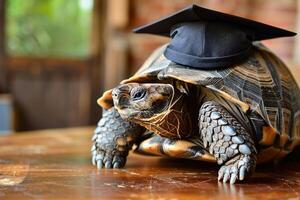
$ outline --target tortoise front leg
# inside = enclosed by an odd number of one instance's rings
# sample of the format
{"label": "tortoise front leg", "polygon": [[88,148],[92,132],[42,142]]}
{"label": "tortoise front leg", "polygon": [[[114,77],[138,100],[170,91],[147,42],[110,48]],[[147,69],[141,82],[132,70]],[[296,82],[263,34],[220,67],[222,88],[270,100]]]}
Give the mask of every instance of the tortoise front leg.
{"label": "tortoise front leg", "polygon": [[257,152],[253,141],[250,134],[246,130],[238,121],[235,117],[228,112],[224,107],[212,101],[208,101],[201,106],[199,117],[199,128],[205,149],[208,148],[209,152],[217,159],[218,164],[222,165],[219,171],[218,180],[228,181],[232,184],[236,182],[236,180],[244,180],[245,176],[254,172],[256,164],[256,156]]}
{"label": "tortoise front leg", "polygon": [[144,128],[134,123],[125,121],[123,120],[115,108],[111,108],[111,109],[103,111],[103,115],[99,122],[97,127],[95,130],[94,135],[92,139],[94,143],[91,150],[92,152],[92,163],[99,168],[105,167],[106,168],[119,168],[124,166],[126,162],[126,158],[134,143],[141,134],[145,131]]}

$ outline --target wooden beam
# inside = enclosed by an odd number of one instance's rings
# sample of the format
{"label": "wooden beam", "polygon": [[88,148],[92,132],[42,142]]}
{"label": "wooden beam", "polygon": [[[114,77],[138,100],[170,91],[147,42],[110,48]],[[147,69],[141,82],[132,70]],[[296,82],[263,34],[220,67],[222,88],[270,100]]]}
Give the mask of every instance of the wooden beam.
{"label": "wooden beam", "polygon": [[104,9],[106,2],[102,0],[94,0],[93,11],[92,16],[91,33],[90,48],[91,56],[93,57],[97,57],[99,58],[102,54],[104,42],[103,43],[104,33],[104,27],[105,9]]}
{"label": "wooden beam", "polygon": [[91,105],[90,109],[91,123],[95,124],[99,119],[101,115],[101,111],[100,107],[96,103],[97,100],[101,95],[103,91],[104,87],[103,88],[104,82],[104,66],[103,62],[104,42],[104,27],[106,15],[106,1],[102,0],[94,0],[92,19],[91,31],[90,50],[91,55],[90,76],[91,100],[90,106]]}
{"label": "wooden beam", "polygon": [[4,60],[5,58],[5,27],[5,10],[6,0],[0,0],[0,93],[4,93],[7,92],[7,76],[5,64]]}
{"label": "wooden beam", "polygon": [[2,57],[5,53],[5,6],[6,0],[0,0],[0,54]]}
{"label": "wooden beam", "polygon": [[105,89],[108,89],[116,86],[122,80],[127,77],[128,73],[128,64],[129,44],[128,29],[127,31],[129,20],[129,14],[130,2],[127,0],[117,1],[119,0],[108,0],[107,3],[107,19],[105,39],[106,39],[105,58],[105,81],[104,85]]}
{"label": "wooden beam", "polygon": [[107,3],[107,11],[108,9],[107,15],[108,13],[107,17],[108,25],[113,28],[119,30],[127,28],[127,26],[129,22],[129,1],[127,0],[121,0],[123,1],[115,0],[109,0]]}

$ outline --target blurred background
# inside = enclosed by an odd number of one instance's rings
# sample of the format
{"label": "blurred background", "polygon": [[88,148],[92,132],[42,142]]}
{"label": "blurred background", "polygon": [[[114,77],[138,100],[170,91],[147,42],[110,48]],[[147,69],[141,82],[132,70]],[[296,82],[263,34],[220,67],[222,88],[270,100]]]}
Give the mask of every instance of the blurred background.
{"label": "blurred background", "polygon": [[[0,134],[22,131],[79,126],[94,125],[100,117],[101,110],[95,102],[105,89],[113,87],[121,80],[134,73],[154,49],[161,44],[168,42],[168,38],[148,35],[138,35],[131,33],[131,29],[150,22],[193,3],[209,8],[249,18],[300,33],[300,1],[294,0],[156,0],[16,0],[0,0]],[[290,67],[299,84],[300,81],[300,43],[299,36],[292,38],[282,38],[263,42],[282,58]]]}

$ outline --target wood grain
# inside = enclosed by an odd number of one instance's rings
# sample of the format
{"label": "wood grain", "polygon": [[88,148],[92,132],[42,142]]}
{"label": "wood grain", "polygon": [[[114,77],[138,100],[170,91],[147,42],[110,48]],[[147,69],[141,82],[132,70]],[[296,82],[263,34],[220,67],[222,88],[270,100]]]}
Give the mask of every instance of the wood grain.
{"label": "wood grain", "polygon": [[10,91],[14,99],[17,112],[17,130],[28,130],[54,128],[86,125],[90,123],[91,87],[88,68],[90,62],[88,59],[84,60],[41,58],[29,58],[19,57],[17,58],[7,58],[7,64],[9,67]]}
{"label": "wood grain", "polygon": [[113,170],[97,170],[90,162],[90,139],[93,129],[88,127],[82,128],[49,130],[32,132],[28,134],[15,135],[0,137],[0,199],[12,200],[35,199],[43,199],[47,200],[54,199],[130,199],[134,200],[153,199],[190,199],[264,199],[300,199],[300,164],[296,159],[290,160],[277,168],[265,166],[259,167],[258,172],[247,183],[232,185],[218,183],[216,179],[217,167],[206,163],[153,157],[148,157],[130,154],[126,168]]}

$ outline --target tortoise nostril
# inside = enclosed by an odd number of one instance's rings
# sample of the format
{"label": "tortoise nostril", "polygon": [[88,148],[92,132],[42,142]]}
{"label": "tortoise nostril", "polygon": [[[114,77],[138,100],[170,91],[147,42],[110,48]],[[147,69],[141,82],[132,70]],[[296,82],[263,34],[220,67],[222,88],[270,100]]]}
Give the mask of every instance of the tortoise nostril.
{"label": "tortoise nostril", "polygon": [[121,96],[118,101],[118,106],[121,108],[125,108],[127,106],[129,102],[128,103],[128,98],[127,98],[123,96]]}
{"label": "tortoise nostril", "polygon": [[114,90],[113,88],[112,95],[114,97],[118,97],[119,91],[116,87]]}
{"label": "tortoise nostril", "polygon": [[118,98],[114,100],[114,104],[118,109],[122,109],[127,108],[129,104],[128,100],[129,99],[125,97],[121,95],[122,96],[118,96]]}

